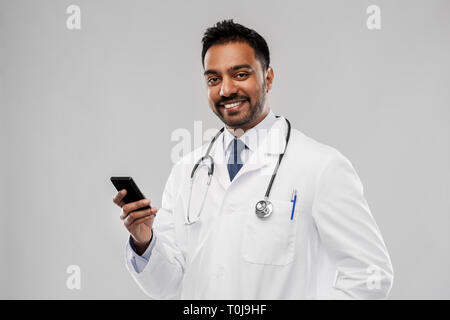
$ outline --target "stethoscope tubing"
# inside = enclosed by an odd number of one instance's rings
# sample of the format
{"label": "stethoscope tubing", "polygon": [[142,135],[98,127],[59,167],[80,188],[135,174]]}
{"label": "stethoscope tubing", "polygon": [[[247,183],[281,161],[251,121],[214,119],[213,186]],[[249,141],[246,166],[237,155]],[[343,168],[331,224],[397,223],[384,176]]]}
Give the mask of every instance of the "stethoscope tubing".
{"label": "stethoscope tubing", "polygon": [[[198,219],[194,221],[190,221],[190,205],[192,193],[193,183],[194,177],[197,170],[202,163],[207,159],[211,162],[211,166],[207,166],[208,168],[208,185],[206,193],[201,206],[200,212],[202,210],[213,174],[214,174],[214,160],[210,153],[212,147],[217,139],[224,131],[225,127],[222,127],[212,139],[204,156],[200,158],[194,166],[191,173],[191,182],[187,213],[187,224],[191,224],[197,221]],[[268,200],[272,187],[274,181],[288,145],[291,133],[291,125],[288,119],[285,118],[288,127],[286,137],[286,143],[283,152],[279,155],[277,163],[268,186],[263,200],[262,200],[257,203],[264,202],[266,206],[270,206],[270,212],[267,214],[258,214],[258,210],[256,210],[259,217],[268,217],[272,210],[272,205]],[[281,116],[276,116],[277,119]],[[196,217],[199,218],[200,214]]]}

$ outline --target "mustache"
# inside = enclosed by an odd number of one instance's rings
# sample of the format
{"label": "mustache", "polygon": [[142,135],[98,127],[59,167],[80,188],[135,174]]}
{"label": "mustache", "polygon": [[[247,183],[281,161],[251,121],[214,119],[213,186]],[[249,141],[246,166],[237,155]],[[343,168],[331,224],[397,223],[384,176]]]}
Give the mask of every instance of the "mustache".
{"label": "mustache", "polygon": [[230,101],[237,100],[246,100],[246,101],[250,100],[249,97],[245,96],[242,96],[235,94],[228,97],[225,97],[221,99],[217,102],[215,104],[216,107],[219,107],[226,103]]}

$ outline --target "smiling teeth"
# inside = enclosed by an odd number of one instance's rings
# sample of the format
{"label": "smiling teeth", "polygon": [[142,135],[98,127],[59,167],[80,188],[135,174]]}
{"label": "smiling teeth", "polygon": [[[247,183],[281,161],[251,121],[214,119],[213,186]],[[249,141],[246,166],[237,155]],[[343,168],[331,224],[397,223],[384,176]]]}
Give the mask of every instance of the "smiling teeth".
{"label": "smiling teeth", "polygon": [[226,109],[235,107],[244,102],[242,101],[237,102],[232,104],[227,104],[223,106],[226,108]]}

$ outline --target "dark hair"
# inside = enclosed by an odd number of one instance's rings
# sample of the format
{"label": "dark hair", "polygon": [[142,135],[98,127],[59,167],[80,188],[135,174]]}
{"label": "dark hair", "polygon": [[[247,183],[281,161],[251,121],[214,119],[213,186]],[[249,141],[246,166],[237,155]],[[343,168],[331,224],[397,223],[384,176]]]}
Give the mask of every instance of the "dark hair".
{"label": "dark hair", "polygon": [[264,38],[255,31],[239,24],[230,19],[231,20],[224,20],[216,23],[216,25],[207,29],[204,34],[202,40],[203,47],[202,52],[202,64],[204,67],[204,59],[208,49],[215,44],[224,44],[230,42],[245,42],[251,46],[255,50],[255,55],[260,61],[264,71],[270,66],[270,55],[268,46]]}

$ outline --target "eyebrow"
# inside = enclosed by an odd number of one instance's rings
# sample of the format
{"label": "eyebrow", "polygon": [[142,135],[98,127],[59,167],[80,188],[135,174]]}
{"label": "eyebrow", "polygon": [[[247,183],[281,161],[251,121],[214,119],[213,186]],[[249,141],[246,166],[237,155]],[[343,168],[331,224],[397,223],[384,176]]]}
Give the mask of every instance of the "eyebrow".
{"label": "eyebrow", "polygon": [[[229,68],[228,71],[230,72],[245,68],[250,69],[252,72],[253,70],[253,68],[248,64],[240,64],[242,65],[237,65]],[[205,76],[211,74],[218,74],[218,72],[212,69],[208,69],[210,70],[206,70],[204,73]]]}

